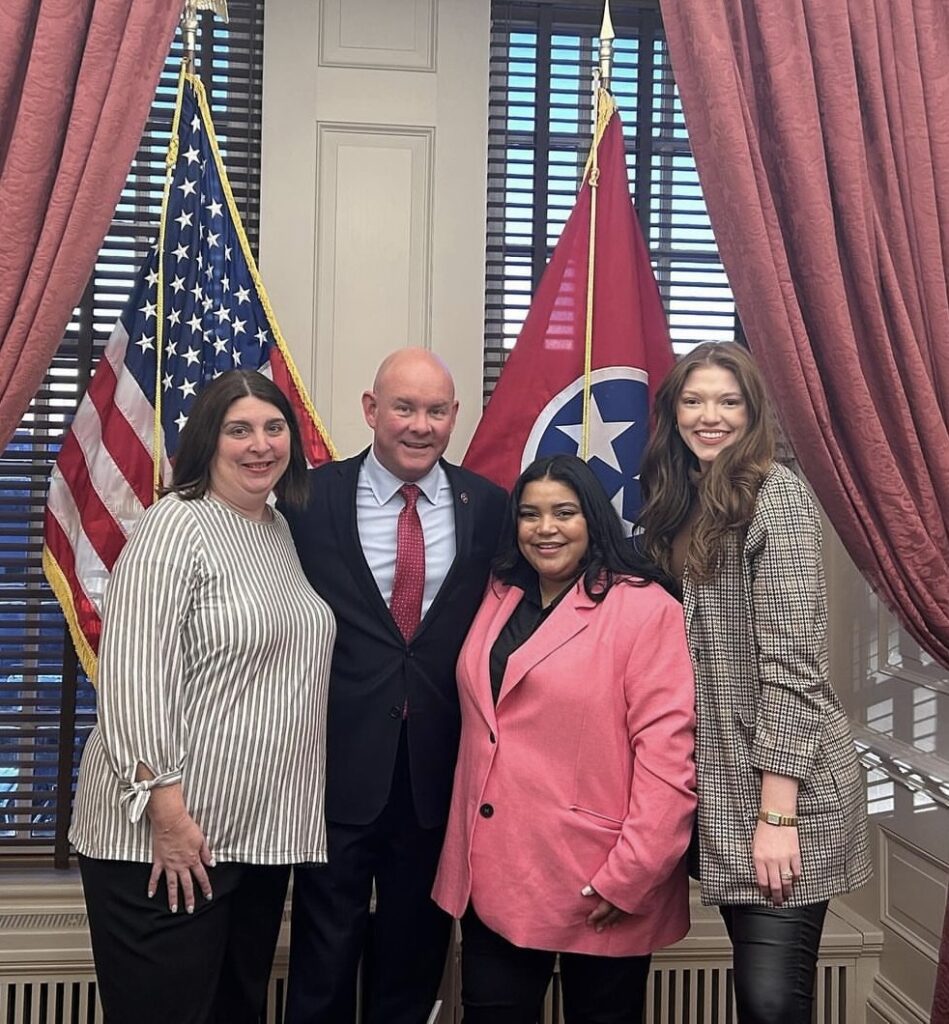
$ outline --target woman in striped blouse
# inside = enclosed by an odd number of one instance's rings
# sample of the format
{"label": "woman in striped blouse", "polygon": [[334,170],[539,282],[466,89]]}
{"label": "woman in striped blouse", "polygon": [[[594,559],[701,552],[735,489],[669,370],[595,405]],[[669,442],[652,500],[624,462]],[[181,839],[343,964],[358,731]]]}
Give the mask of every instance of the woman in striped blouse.
{"label": "woman in striped blouse", "polygon": [[105,601],[98,682],[98,723],[84,750],[70,838],[78,850],[100,993],[109,1024],[190,1024],[255,1022],[263,1008],[291,864],[326,860],[323,803],[326,695],[336,622],[303,574],[285,521],[267,501],[272,490],[289,503],[304,501],[306,467],[300,434],[290,403],[273,383],[254,371],[223,374],[202,391],[182,432],[170,493],[148,509],[116,563]]}

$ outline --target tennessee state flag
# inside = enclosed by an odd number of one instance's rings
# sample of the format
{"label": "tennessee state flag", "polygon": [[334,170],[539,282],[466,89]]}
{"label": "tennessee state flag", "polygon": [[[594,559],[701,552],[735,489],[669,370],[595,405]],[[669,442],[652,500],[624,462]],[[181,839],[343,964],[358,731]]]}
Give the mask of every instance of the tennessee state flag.
{"label": "tennessee state flag", "polygon": [[[559,453],[583,454],[584,404],[588,409],[586,457],[627,526],[635,519],[640,504],[639,461],[647,439],[652,394],[674,362],[665,315],[629,191],[621,122],[612,98],[601,90],[595,144],[577,200],[539,285],[522,328],[464,458],[464,465],[510,490],[519,473],[538,456]],[[592,278],[592,323],[589,375],[586,370],[588,296]],[[596,190],[594,217],[591,221],[592,190]],[[593,243],[593,264],[590,268],[591,234]],[[589,397],[584,401],[585,379]]]}

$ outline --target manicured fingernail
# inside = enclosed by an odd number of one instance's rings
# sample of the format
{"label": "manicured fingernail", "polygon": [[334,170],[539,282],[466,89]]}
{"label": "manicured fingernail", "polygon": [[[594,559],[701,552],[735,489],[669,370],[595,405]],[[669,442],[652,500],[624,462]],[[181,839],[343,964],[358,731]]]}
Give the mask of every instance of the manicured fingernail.
{"label": "manicured fingernail", "polygon": [[216,867],[216,859],[212,858],[209,863],[210,868],[211,867]]}
{"label": "manicured fingernail", "polygon": [[150,888],[147,892],[147,896],[150,900],[151,899],[153,898],[155,894],[155,890]]}
{"label": "manicured fingernail", "polygon": [[581,895],[586,896],[593,895],[594,890],[591,886],[587,885],[581,889]]}
{"label": "manicured fingernail", "polygon": [[194,906],[192,905],[188,905],[186,909],[187,909],[187,913],[190,915],[194,913]]}
{"label": "manicured fingernail", "polygon": [[209,890],[206,894],[205,896],[206,900],[210,901],[213,899],[213,895],[211,891]]}
{"label": "manicured fingernail", "polygon": [[173,904],[170,909],[172,913],[177,913],[178,908],[178,904]]}

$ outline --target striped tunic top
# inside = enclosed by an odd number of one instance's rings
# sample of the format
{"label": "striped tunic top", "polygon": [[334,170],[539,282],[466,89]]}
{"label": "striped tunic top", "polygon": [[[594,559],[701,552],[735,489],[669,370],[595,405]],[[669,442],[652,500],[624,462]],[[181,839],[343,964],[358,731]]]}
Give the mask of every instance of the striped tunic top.
{"label": "striped tunic top", "polygon": [[[118,559],[106,595],[99,665],[98,724],[87,741],[81,764],[70,839],[82,855],[105,859],[151,861],[149,818],[143,812],[153,785],[181,781],[187,810],[201,828],[216,861],[276,864],[324,861],[327,857],[323,806],[326,707],[329,669],[336,629],[332,611],[311,588],[302,571],[285,519],[276,511],[272,522],[251,521],[210,496],[187,502],[171,494],[149,508]],[[134,782],[140,762],[156,775],[154,782]]]}

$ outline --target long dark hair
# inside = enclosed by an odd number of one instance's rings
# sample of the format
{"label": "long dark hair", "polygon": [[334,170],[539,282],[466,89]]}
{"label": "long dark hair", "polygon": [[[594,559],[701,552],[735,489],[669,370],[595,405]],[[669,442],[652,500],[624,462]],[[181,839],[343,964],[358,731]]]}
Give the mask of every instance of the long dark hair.
{"label": "long dark hair", "polygon": [[233,403],[245,397],[253,397],[276,407],[285,419],[290,435],[290,458],[287,468],[275,487],[277,497],[293,507],[305,506],[308,495],[307,468],[299,426],[292,407],[286,396],[272,381],[256,371],[236,370],[223,373],[200,391],[180,436],[178,451],[174,461],[172,483],[168,490],[187,500],[203,497],[209,488],[211,467],[217,448],[221,429],[228,410]]}
{"label": "long dark hair", "polygon": [[[638,524],[640,545],[645,554],[670,573],[672,541],[688,517],[694,500],[699,502],[699,511],[693,526],[686,563],[692,575],[701,582],[717,577],[726,537],[745,528],[751,520],[759,488],[774,459],[775,446],[770,407],[761,376],[749,352],[734,342],[702,344],[678,361],[657,392],[654,405],[655,427],[641,464],[641,488],[644,501]],[[679,435],[676,418],[679,399],[691,371],[706,366],[720,367],[733,373],[745,401],[748,422],[740,438],[720,452],[705,472],[700,474],[698,460]]]}
{"label": "long dark hair", "polygon": [[584,461],[574,455],[558,454],[537,459],[521,473],[511,493],[498,550],[492,564],[493,575],[503,583],[516,584],[532,577],[534,571],[522,554],[517,542],[518,511],[526,485],[539,480],[553,480],[570,488],[575,494],[586,522],[588,534],[588,548],[581,565],[585,593],[594,601],[602,601],[614,583],[620,580],[641,586],[651,582],[666,582],[661,570],[636,552],[625,534],[619,517],[594,473]]}

